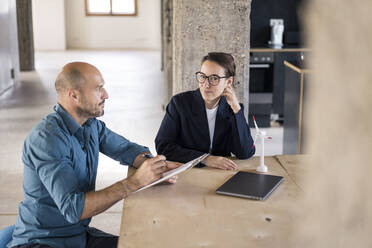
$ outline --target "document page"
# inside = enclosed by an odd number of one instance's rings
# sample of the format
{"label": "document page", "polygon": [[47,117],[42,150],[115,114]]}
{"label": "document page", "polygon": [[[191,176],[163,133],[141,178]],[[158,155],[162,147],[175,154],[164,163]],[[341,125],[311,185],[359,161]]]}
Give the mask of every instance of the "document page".
{"label": "document page", "polygon": [[179,167],[164,173],[162,178],[159,179],[148,185],[141,188],[136,191],[132,192],[135,193],[150,187],[166,180],[184,171],[193,167],[203,161],[209,154],[205,154],[197,158],[186,163]]}

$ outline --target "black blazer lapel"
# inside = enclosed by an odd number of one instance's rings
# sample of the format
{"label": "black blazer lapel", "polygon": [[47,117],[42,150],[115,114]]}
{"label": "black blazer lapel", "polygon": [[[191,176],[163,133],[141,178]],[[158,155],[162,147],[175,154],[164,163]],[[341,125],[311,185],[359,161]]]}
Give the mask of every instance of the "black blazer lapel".
{"label": "black blazer lapel", "polygon": [[192,113],[196,116],[191,119],[197,121],[197,125],[200,129],[201,133],[203,133],[203,139],[200,140],[204,142],[206,140],[208,143],[208,148],[210,144],[209,127],[205,108],[205,104],[199,89],[193,91],[193,97],[191,105],[192,109]]}
{"label": "black blazer lapel", "polygon": [[[215,128],[214,132],[213,141],[213,145],[212,150],[224,150],[225,148],[226,147],[221,147],[222,143],[218,141],[223,140],[224,140],[223,136],[226,135],[229,125],[230,122],[232,117],[230,111],[231,113],[230,107],[227,102],[224,96],[222,96],[220,100],[216,118]],[[225,146],[229,144],[224,144]]]}

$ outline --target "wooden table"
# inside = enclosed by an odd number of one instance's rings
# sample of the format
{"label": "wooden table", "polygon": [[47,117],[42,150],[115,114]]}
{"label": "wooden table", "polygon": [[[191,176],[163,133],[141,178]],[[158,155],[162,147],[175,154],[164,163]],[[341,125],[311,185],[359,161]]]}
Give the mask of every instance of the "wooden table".
{"label": "wooden table", "polygon": [[[294,219],[299,216],[299,211],[296,207],[296,200],[301,194],[300,183],[294,181],[301,170],[295,168],[301,165],[300,161],[303,156],[287,156],[265,157],[265,163],[269,169],[269,174],[284,176],[284,182],[264,201],[258,201],[241,198],[219,195],[215,194],[215,190],[237,172],[220,170],[209,168],[194,168],[180,175],[176,185],[167,185],[155,186],[135,194],[127,198],[124,203],[119,243],[118,247],[253,247],[287,247],[292,245],[291,235],[293,228],[292,224]],[[236,160],[240,170],[253,172],[259,162],[259,157],[246,160]]]}

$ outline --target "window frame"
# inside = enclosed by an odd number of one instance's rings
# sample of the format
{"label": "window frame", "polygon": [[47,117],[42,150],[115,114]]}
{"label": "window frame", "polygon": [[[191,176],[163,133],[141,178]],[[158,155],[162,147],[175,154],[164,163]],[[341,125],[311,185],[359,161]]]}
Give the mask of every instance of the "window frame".
{"label": "window frame", "polygon": [[134,2],[134,10],[135,10],[133,14],[116,14],[112,12],[112,0],[107,0],[110,1],[110,13],[91,13],[88,11],[88,7],[89,3],[88,0],[85,0],[85,15],[88,16],[137,16],[138,14],[137,4],[137,0],[133,0]]}

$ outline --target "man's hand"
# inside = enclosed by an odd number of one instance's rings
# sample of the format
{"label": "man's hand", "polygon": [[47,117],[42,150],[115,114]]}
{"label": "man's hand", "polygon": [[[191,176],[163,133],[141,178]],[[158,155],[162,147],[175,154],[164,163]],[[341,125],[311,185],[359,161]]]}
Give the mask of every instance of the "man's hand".
{"label": "man's hand", "polygon": [[150,159],[146,159],[139,167],[133,175],[129,178],[128,179],[130,183],[130,184],[134,185],[134,188],[137,189],[141,188],[145,186],[162,177],[162,174],[168,170],[167,163],[165,160],[165,156],[159,155],[158,155],[153,158]]}
{"label": "man's hand", "polygon": [[230,106],[235,114],[238,113],[241,108],[241,107],[234,91],[231,84],[228,84],[222,94],[224,96],[225,96],[227,102]]}
{"label": "man's hand", "polygon": [[[167,161],[166,163],[167,165],[167,171],[172,170],[176,168],[177,168],[183,164],[178,162]],[[177,182],[178,176],[176,175],[170,178],[166,181],[162,183],[159,184],[175,184]]]}
{"label": "man's hand", "polygon": [[166,181],[163,181],[155,185],[156,186],[160,185],[164,185],[175,184],[177,182],[178,176],[176,175],[170,178]]}
{"label": "man's hand", "polygon": [[[166,162],[165,157],[160,155],[150,159],[146,159],[132,176],[126,179],[120,181],[102,190],[87,192],[85,196],[84,208],[81,216],[81,220],[94,216],[104,211],[120,200],[126,197],[136,190],[160,178],[164,172],[178,167],[182,164],[175,162]],[[177,176],[168,179],[168,183],[175,183],[177,180]],[[136,161],[138,162],[140,158]]]}
{"label": "man's hand", "polygon": [[238,168],[236,164],[231,160],[225,157],[219,156],[214,156],[210,155],[205,159],[203,163],[207,166],[221,169],[226,170],[237,170]]}

